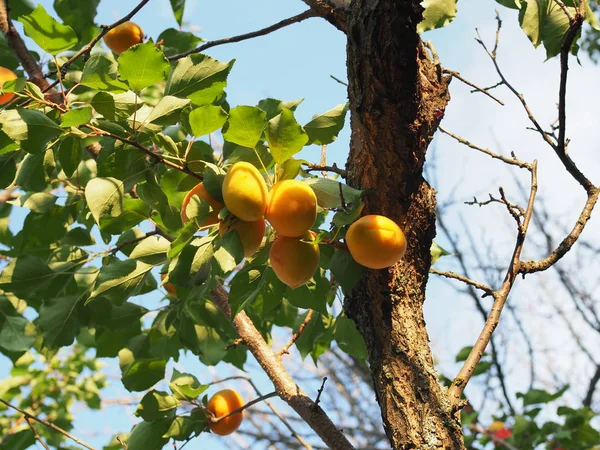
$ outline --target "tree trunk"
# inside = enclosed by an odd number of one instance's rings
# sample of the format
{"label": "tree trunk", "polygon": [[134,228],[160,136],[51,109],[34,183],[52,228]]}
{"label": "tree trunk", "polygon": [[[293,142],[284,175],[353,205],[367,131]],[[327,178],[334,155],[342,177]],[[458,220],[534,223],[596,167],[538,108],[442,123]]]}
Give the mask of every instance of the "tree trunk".
{"label": "tree trunk", "polygon": [[350,101],[352,136],[348,165],[349,183],[355,187],[374,189],[365,199],[365,213],[387,215],[402,226],[409,244],[404,259],[389,270],[367,270],[357,286],[345,302],[345,311],[355,321],[366,342],[377,399],[381,407],[384,427],[394,449],[465,449],[458,413],[453,413],[445,390],[439,383],[434,366],[422,310],[430,265],[430,248],[435,232],[435,191],[424,179],[422,174],[426,151],[436,127],[438,118],[450,98],[447,89],[449,80],[443,77],[420,40],[415,28],[422,17],[421,0],[353,0],[347,17],[349,97]]}

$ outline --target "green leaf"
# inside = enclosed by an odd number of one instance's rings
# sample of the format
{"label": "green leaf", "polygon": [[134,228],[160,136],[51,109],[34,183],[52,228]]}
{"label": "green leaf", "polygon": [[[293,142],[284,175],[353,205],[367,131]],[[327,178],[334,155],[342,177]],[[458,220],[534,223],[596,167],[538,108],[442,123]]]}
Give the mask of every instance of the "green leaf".
{"label": "green leaf", "polygon": [[96,94],[91,100],[91,104],[94,109],[108,120],[113,121],[123,120],[129,118],[137,108],[143,104],[142,100],[132,91],[128,91],[123,93],[117,94],[101,91]]}
{"label": "green leaf", "polygon": [[339,347],[345,352],[354,357],[361,360],[365,360],[367,356],[367,349],[363,338],[358,331],[353,320],[350,319],[343,315],[341,315],[336,318],[333,334],[334,338],[337,342]]}
{"label": "green leaf", "polygon": [[349,103],[341,104],[321,115],[315,117],[303,127],[309,137],[308,144],[326,145],[331,143],[336,140],[340,132],[344,125],[345,117],[349,107]]}
{"label": "green leaf", "polygon": [[51,194],[43,192],[37,193],[29,193],[21,196],[17,199],[9,202],[8,203],[25,208],[27,208],[37,213],[43,214],[52,210],[57,200],[57,197]]}
{"label": "green leaf", "polygon": [[40,111],[25,109],[18,109],[18,113],[27,126],[27,138],[21,142],[21,148],[29,153],[40,153],[44,151],[48,143],[51,140],[62,132],[61,128],[53,121]]}
{"label": "green leaf", "polygon": [[129,260],[121,261],[117,260],[103,266],[100,271],[95,287],[90,296],[90,300],[99,296],[108,297],[118,304],[123,304],[128,297],[137,295],[141,289],[147,275],[154,266],[140,261]]}
{"label": "green leaf", "polygon": [[149,41],[132,47],[121,54],[118,58],[118,72],[121,78],[125,80],[132,90],[138,91],[166,79],[170,71],[170,64],[164,55],[156,46],[153,42]]}
{"label": "green leaf", "polygon": [[269,144],[271,154],[276,162],[281,164],[292,156],[299,152],[309,140],[308,135],[295,119],[292,111],[284,108],[281,113],[269,121],[266,130],[266,137]]}
{"label": "green leaf", "polygon": [[0,288],[8,292],[20,293],[30,291],[43,288],[52,280],[54,273],[41,258],[32,256],[24,256],[12,259],[0,274]]}
{"label": "green leaf", "polygon": [[343,290],[347,293],[351,291],[356,285],[360,279],[364,270],[364,268],[353,259],[349,252],[338,250],[336,250],[330,262],[330,269],[336,282],[339,283]]}
{"label": "green leaf", "polygon": [[267,271],[265,265],[257,268],[247,268],[242,270],[235,275],[230,284],[229,301],[232,312],[232,319],[241,311],[250,305],[260,293],[265,283]]}
{"label": "green leaf", "polygon": [[241,240],[238,233],[226,233],[220,240],[219,246],[214,253],[214,258],[223,273],[231,272],[242,260],[244,257],[244,252]]}
{"label": "green leaf", "polygon": [[7,153],[13,152],[19,148],[19,144],[14,141],[5,133],[1,130],[0,131],[0,155]]}
{"label": "green leaf", "polygon": [[171,6],[176,20],[179,25],[182,27],[185,4],[185,0],[170,0]]}
{"label": "green leaf", "polygon": [[198,428],[203,429],[206,421],[204,420],[195,420],[190,417],[186,416],[177,416],[172,422],[170,427],[168,431],[162,436],[165,438],[171,438],[178,441],[184,441],[189,439],[191,434],[197,430]]}
{"label": "green leaf", "polygon": [[497,2],[498,3],[506,7],[513,9],[520,9],[522,5],[521,4],[521,0],[496,0]]}
{"label": "green leaf", "polygon": [[531,405],[538,404],[548,403],[555,400],[559,398],[566,392],[570,385],[567,385],[555,393],[552,394],[544,390],[536,389],[532,389],[525,393],[517,393],[517,398],[522,398],[523,402],[523,406],[527,406]]}
{"label": "green leaf", "polygon": [[[316,194],[318,205],[326,209],[342,207],[342,195],[345,204],[353,204],[360,201],[362,191],[350,187],[340,182],[331,179],[319,178],[310,178],[303,181],[310,186]],[[340,194],[340,184],[341,186],[341,194]]]}
{"label": "green leaf", "polygon": [[54,348],[71,345],[78,334],[80,330],[79,306],[80,297],[76,296],[61,297],[53,298],[44,303],[41,309],[37,323],[44,337],[45,343],[48,347]]}
{"label": "green leaf", "polygon": [[76,109],[72,109],[66,113],[61,116],[61,127],[66,128],[73,127],[77,127],[81,125],[89,123],[92,118],[92,108],[88,106]]}
{"label": "green leaf", "polygon": [[417,27],[417,32],[421,33],[426,31],[444,27],[455,19],[457,12],[456,0],[424,0],[420,3],[425,9],[422,20]]}
{"label": "green leaf", "polygon": [[466,346],[461,349],[456,356],[455,362],[461,362],[466,360],[470,353],[473,347],[471,346]]}
{"label": "green leaf", "polygon": [[190,112],[188,119],[194,136],[197,137],[203,136],[211,133],[221,128],[227,120],[228,115],[221,106],[206,105],[197,108]]}
{"label": "green leaf", "polygon": [[196,398],[208,389],[209,385],[202,385],[194,375],[179,372],[178,370],[174,368],[172,377],[169,386],[175,397],[182,400],[192,400]]}
{"label": "green leaf", "polygon": [[82,41],[87,44],[97,32],[94,23],[94,18],[96,17],[97,9],[100,0],[89,0],[85,2],[78,0],[54,0],[54,9],[59,16],[64,22],[75,30],[80,39],[79,45],[82,45]]}
{"label": "green leaf", "polygon": [[151,387],[164,378],[166,364],[166,360],[155,358],[136,358],[133,353],[129,348],[124,348],[119,351],[119,363],[122,374],[122,381],[125,388],[129,391],[142,391]]}
{"label": "green leaf", "polygon": [[79,165],[82,158],[83,146],[81,139],[75,135],[69,134],[61,141],[58,152],[58,159],[65,174],[68,177],[72,176]]}
{"label": "green leaf", "polygon": [[111,54],[103,53],[95,53],[89,58],[84,67],[80,84],[100,91],[121,92],[125,92],[129,90],[128,85],[117,79],[118,74],[117,69],[118,66]]}
{"label": "green leaf", "polygon": [[137,259],[148,264],[159,264],[165,261],[167,257],[167,253],[170,247],[170,242],[162,236],[149,236],[141,241],[134,249],[129,256],[132,259]]}
{"label": "green leaf", "polygon": [[168,417],[172,417],[175,411],[174,411],[180,404],[178,400],[173,396],[161,391],[152,390],[145,394],[137,408],[135,415],[142,418],[144,421],[151,422]]}
{"label": "green leaf", "polygon": [[20,164],[16,179],[16,184],[28,191],[41,191],[45,190],[47,186],[44,168],[43,164],[44,160],[44,154],[28,154]]}
{"label": "green leaf", "polygon": [[214,252],[212,243],[214,236],[209,235],[199,239],[195,239],[188,245],[184,247],[177,258],[172,262],[169,273],[169,280],[179,286],[189,287],[190,288],[204,283],[208,279],[210,267],[210,263],[213,257]]}
{"label": "green leaf", "polygon": [[267,120],[270,120],[279,114],[284,110],[282,109],[288,109],[292,111],[295,111],[298,105],[304,100],[302,99],[294,101],[281,101],[276,99],[270,98],[260,100],[257,106],[261,109],[267,113]]}
{"label": "green leaf", "polygon": [[166,56],[171,56],[191,50],[197,47],[203,40],[192,33],[178,30],[173,28],[168,28],[161,33],[157,38],[157,42],[163,41],[163,50]]}
{"label": "green leaf", "polygon": [[9,352],[21,352],[29,350],[34,343],[36,339],[34,335],[28,332],[27,328],[29,321],[19,314],[11,302],[4,296],[0,294],[0,347]]}
{"label": "green leaf", "polygon": [[123,211],[123,201],[124,197],[123,182],[113,178],[94,178],[86,185],[85,192],[85,196],[89,209],[98,225],[102,217],[106,215],[112,217],[118,217]]}
{"label": "green leaf", "polygon": [[198,105],[210,104],[222,96],[226,83],[227,77],[234,63],[234,59],[228,63],[223,63],[204,55],[193,55],[188,57],[180,59],[169,77],[165,91],[165,95],[171,95],[183,98],[190,98],[192,102]]}
{"label": "green leaf", "polygon": [[78,43],[78,39],[75,33],[71,27],[61,24],[48,14],[42,5],[38,4],[37,8],[29,14],[21,16],[17,19],[23,24],[25,34],[33,39],[43,50],[52,55],[55,55],[71,48]]}
{"label": "green leaf", "polygon": [[[565,38],[570,26],[568,17],[560,6],[553,0],[523,0],[521,9],[519,13],[519,21],[523,30],[536,48],[542,43],[546,50],[547,58],[549,59],[559,54]],[[566,7],[570,14],[574,17],[576,13],[576,9],[572,7]],[[575,40],[572,48],[570,49],[573,54],[577,53],[578,47]]]}
{"label": "green leaf", "polygon": [[261,137],[266,124],[266,113],[258,108],[250,106],[239,106],[230,110],[228,119],[223,129],[223,136],[226,141],[248,148],[254,148],[257,144]]}
{"label": "green leaf", "polygon": [[477,376],[486,373],[492,366],[492,362],[488,361],[479,361],[476,366],[473,372],[472,376]]}
{"label": "green leaf", "polygon": [[161,450],[168,441],[168,438],[161,437],[169,430],[173,419],[163,419],[155,422],[141,422],[134,427],[127,443],[127,450]]}
{"label": "green leaf", "polygon": [[439,246],[436,242],[432,242],[431,249],[430,247],[431,261],[431,265],[435,264],[439,259],[440,257],[445,256],[451,255],[451,253]]}
{"label": "green leaf", "polygon": [[182,109],[190,103],[190,101],[186,99],[182,99],[172,96],[165,96],[151,109],[149,115],[145,118],[140,116],[137,120],[140,122],[149,123],[154,122],[171,114]]}

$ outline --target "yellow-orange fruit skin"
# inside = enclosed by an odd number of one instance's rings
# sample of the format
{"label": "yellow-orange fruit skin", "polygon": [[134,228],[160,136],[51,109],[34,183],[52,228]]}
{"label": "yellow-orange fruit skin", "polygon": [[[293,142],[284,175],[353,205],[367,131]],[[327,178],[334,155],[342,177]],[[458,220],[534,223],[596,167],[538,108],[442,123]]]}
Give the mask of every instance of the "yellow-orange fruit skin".
{"label": "yellow-orange fruit skin", "polygon": [[505,427],[505,426],[504,422],[500,421],[495,421],[489,426],[488,431],[493,432],[504,429]]}
{"label": "yellow-orange fruit skin", "polygon": [[136,24],[132,22],[126,22],[109,31],[104,37],[104,42],[108,48],[118,55],[129,49],[132,46],[143,42],[144,34],[143,30]]}
{"label": "yellow-orange fruit skin", "polygon": [[199,183],[187,193],[182,203],[181,216],[182,222],[185,224],[190,220],[187,215],[186,209],[193,196],[196,195],[201,199],[205,201],[215,210],[211,212],[207,218],[200,226],[205,226],[217,224],[219,221],[218,216],[220,211],[224,205],[220,202],[212,197],[204,187],[203,183]]}
{"label": "yellow-orange fruit skin", "polygon": [[[167,292],[169,294],[172,296],[176,296],[177,293],[176,290],[175,286],[171,283],[167,283],[163,285],[163,287]],[[164,273],[162,274],[161,275],[161,282],[162,280],[163,282],[167,275]]]}
{"label": "yellow-orange fruit skin", "polygon": [[[17,75],[9,69],[0,66],[0,88],[4,83],[6,81],[17,79]],[[8,102],[14,98],[14,93],[8,93],[0,95],[0,105]]]}
{"label": "yellow-orange fruit skin", "polygon": [[406,240],[404,234],[398,225],[387,217],[376,215],[368,215],[359,219],[350,226],[346,235],[345,240],[351,254],[355,261],[364,266],[373,269],[381,269],[392,266],[402,258],[406,250]]}
{"label": "yellow-orange fruit skin", "polygon": [[[218,392],[211,397],[207,404],[207,409],[217,418],[226,416],[235,410],[241,407],[245,404],[243,399],[237,391],[229,389],[225,389]],[[213,433],[222,436],[229,435],[239,428],[242,422],[244,412],[242,411],[215,423],[209,422],[209,427]]]}
{"label": "yellow-orange fruit skin", "polygon": [[260,247],[266,230],[266,223],[263,217],[258,220],[251,222],[247,222],[240,219],[234,221],[230,219],[226,221],[221,221],[219,228],[221,236],[230,231],[235,230],[237,231],[244,249],[244,256],[249,257],[255,254]]}
{"label": "yellow-orange fruit skin", "polygon": [[264,179],[260,173],[252,164],[245,162],[236,162],[229,170],[225,176],[222,189],[224,202],[231,213],[237,217],[245,221],[250,222],[258,220],[264,216],[266,210],[268,197],[268,191]]}
{"label": "yellow-orange fruit skin", "polygon": [[301,236],[312,227],[316,219],[317,213],[317,201],[315,193],[308,185],[297,180],[285,180],[275,184],[269,194],[269,201],[267,209],[266,218],[279,235],[290,237],[296,237]]}
{"label": "yellow-orange fruit skin", "polygon": [[300,241],[303,239],[308,241],[313,240],[313,233],[307,231],[302,237],[287,237],[279,235],[274,241],[270,250],[270,262],[273,269],[278,278],[285,284],[294,289],[308,282],[312,277],[318,266],[320,255],[319,245]]}

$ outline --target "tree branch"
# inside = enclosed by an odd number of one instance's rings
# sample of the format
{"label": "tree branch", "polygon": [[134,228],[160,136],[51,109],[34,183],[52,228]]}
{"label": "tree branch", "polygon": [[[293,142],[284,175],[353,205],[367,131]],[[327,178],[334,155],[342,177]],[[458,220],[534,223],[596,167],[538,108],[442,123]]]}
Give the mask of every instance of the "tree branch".
{"label": "tree branch", "polygon": [[0,398],[0,402],[24,415],[26,419],[32,419],[51,429],[60,433],[66,437],[72,440],[78,444],[90,450],[95,450],[94,448],[88,445],[76,437],[59,427],[49,422],[39,418],[18,407],[13,405],[6,401]]}
{"label": "tree branch", "polygon": [[465,84],[475,89],[470,92],[480,92],[486,95],[490,98],[498,103],[502,106],[505,106],[504,102],[500,100],[489,92],[489,88],[482,88],[467,80],[463,77],[458,72],[446,69],[442,69],[444,74],[448,74],[455,78],[461,81]]}
{"label": "tree branch", "polygon": [[35,438],[46,450],[51,450],[48,446],[43,440],[31,422],[31,421],[32,420],[27,417],[25,417],[25,419],[32,432],[33,433]]}
{"label": "tree branch", "polygon": [[[315,404],[313,400],[301,390],[286,370],[277,354],[270,348],[245,312],[241,310],[233,320],[233,324],[245,344],[274,385],[276,391],[280,398],[296,411],[330,448],[342,450],[354,448],[345,436],[342,431],[337,428],[322,408]],[[228,303],[228,293],[220,284],[211,294],[215,302],[227,317],[231,317],[231,310]]]}
{"label": "tree branch", "polygon": [[329,22],[342,32],[346,33],[347,29],[345,9],[338,7],[328,0],[303,0],[316,14]]}
{"label": "tree branch", "polygon": [[210,41],[194,49],[168,57],[168,61],[174,61],[193,54],[200,53],[207,49],[220,45],[239,42],[257,37],[266,35],[270,33],[295,23],[298,23],[304,20],[312,17],[316,17],[319,14],[311,9],[309,9],[295,16],[283,20],[277,23],[256,31],[218,40]]}
{"label": "tree branch", "polygon": [[430,273],[452,279],[455,279],[481,290],[485,293],[483,297],[493,295],[493,289],[486,285],[473,280],[465,276],[460,275],[454,272],[441,271],[431,268]]}
{"label": "tree branch", "polygon": [[289,354],[289,349],[296,341],[300,336],[311,319],[314,310],[310,309],[307,314],[304,320],[295,333],[294,333],[289,341],[278,353],[280,357],[285,354]]}

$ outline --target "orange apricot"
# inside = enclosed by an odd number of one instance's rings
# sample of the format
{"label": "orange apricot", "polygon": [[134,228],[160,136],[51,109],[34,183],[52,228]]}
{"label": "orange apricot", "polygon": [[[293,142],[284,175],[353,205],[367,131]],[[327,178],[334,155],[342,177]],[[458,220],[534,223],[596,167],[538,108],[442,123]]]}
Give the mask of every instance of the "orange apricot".
{"label": "orange apricot", "polygon": [[259,220],[250,222],[243,221],[238,218],[231,217],[226,221],[221,221],[219,228],[221,237],[228,232],[235,230],[238,234],[242,243],[244,250],[244,256],[249,257],[255,254],[260,247],[265,233],[266,225],[264,218],[260,218]]}
{"label": "orange apricot", "polygon": [[301,236],[312,227],[316,219],[317,213],[317,201],[315,193],[308,185],[297,180],[285,180],[275,184],[269,194],[269,201],[266,214],[266,218],[279,235],[290,237],[296,237]]}
{"label": "orange apricot", "polygon": [[289,237],[278,235],[271,247],[269,256],[272,268],[279,279],[284,283],[294,289],[306,283],[311,279],[317,268],[319,263],[320,253],[319,246],[302,240],[309,241],[314,239],[315,234],[309,231],[300,237]]}
{"label": "orange apricot", "polygon": [[[167,283],[163,285],[163,287],[167,292],[169,294],[172,296],[174,296],[177,294],[175,286],[171,283]],[[161,276],[161,281],[164,281],[167,276],[167,274],[166,273],[162,273]]]}
{"label": "orange apricot", "polygon": [[104,37],[104,42],[108,48],[118,55],[129,49],[129,48],[144,41],[144,31],[136,24],[132,22],[125,22],[110,30]]}
{"label": "orange apricot", "polygon": [[[245,404],[243,399],[237,391],[229,389],[225,389],[214,394],[209,400],[207,404],[207,409],[217,418],[225,417]],[[239,428],[243,419],[244,412],[242,411],[216,422],[209,422],[209,427],[213,433],[222,436],[229,435]]]}
{"label": "orange apricot", "polygon": [[187,193],[183,201],[181,211],[181,219],[184,224],[190,220],[187,215],[186,209],[191,201],[194,195],[198,196],[201,200],[205,201],[214,209],[200,226],[205,226],[217,224],[219,221],[218,216],[220,211],[223,207],[222,203],[212,197],[204,187],[203,183],[199,183]]}
{"label": "orange apricot", "polygon": [[392,266],[402,258],[406,250],[406,240],[404,234],[398,225],[390,219],[384,216],[378,215],[367,215],[357,220],[350,226],[346,235],[345,240],[351,254],[355,261],[364,266],[373,269],[380,269]]}
{"label": "orange apricot", "polygon": [[[3,85],[5,81],[13,80],[17,78],[17,75],[9,69],[0,66],[0,87]],[[0,105],[8,102],[14,98],[14,93],[9,92],[4,94],[0,95]]]}
{"label": "orange apricot", "polygon": [[225,176],[222,189],[224,202],[231,213],[241,219],[248,222],[256,221],[263,217],[267,208],[268,192],[267,187],[263,177],[257,169],[252,164],[245,162],[236,162],[229,170]]}

